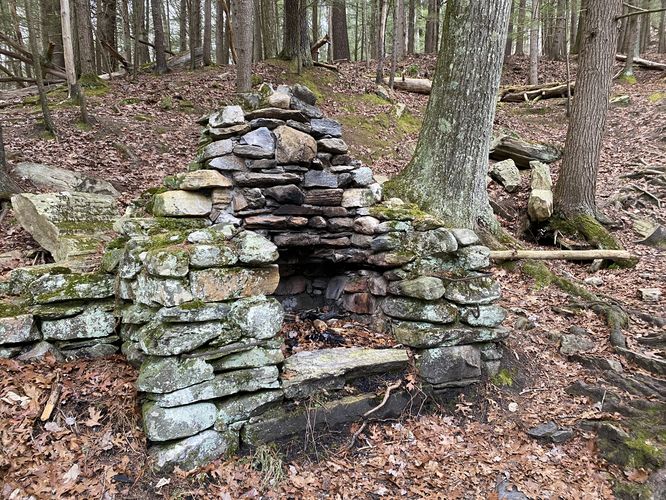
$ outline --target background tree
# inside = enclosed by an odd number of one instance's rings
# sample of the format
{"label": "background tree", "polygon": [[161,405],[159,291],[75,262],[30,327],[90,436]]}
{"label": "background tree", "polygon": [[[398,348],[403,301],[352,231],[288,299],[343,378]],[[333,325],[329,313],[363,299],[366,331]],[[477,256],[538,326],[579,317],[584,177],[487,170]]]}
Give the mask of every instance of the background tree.
{"label": "background tree", "polygon": [[252,2],[248,0],[232,0],[231,4],[232,20],[233,18],[234,45],[236,48],[237,57],[236,66],[236,90],[238,93],[249,92],[251,88],[252,62],[252,49],[253,19],[254,7]]}
{"label": "background tree", "polygon": [[350,60],[350,53],[348,37],[347,12],[346,7],[346,0],[332,0],[331,8],[332,10],[332,37],[333,59],[336,60]]}
{"label": "background tree", "polygon": [[540,33],[539,18],[540,6],[541,0],[532,0],[532,7],[530,25],[530,51],[529,74],[529,82],[532,86],[538,84],[538,71],[539,53],[540,49],[539,42]]}
{"label": "background tree", "polygon": [[166,57],[164,32],[161,15],[160,0],[150,0],[151,6],[154,30],[154,43],[156,62],[155,69],[156,73],[163,74],[168,71]]}
{"label": "background tree", "polygon": [[395,58],[400,62],[405,56],[406,48],[405,39],[406,35],[405,16],[405,9],[404,0],[394,0],[394,9],[395,13],[394,18],[394,36],[395,42],[394,46]]}
{"label": "background tree", "polygon": [[440,216],[453,227],[482,228],[496,225],[488,199],[486,184],[489,148],[500,78],[511,0],[488,0],[484,2],[449,2],[445,14],[442,39],[430,98],[415,153],[410,163],[402,173],[387,184],[387,192],[401,195]]}
{"label": "background tree", "polygon": [[299,67],[308,67],[312,65],[308,24],[306,13],[306,4],[305,0],[284,0],[284,7],[283,47],[280,57],[287,60],[297,61]]}
{"label": "background tree", "polygon": [[515,54],[520,56],[524,55],[524,46],[526,23],[526,8],[527,0],[520,0],[519,2],[517,22],[516,29],[516,41]]}
{"label": "background tree", "polygon": [[212,37],[211,0],[204,0],[204,21],[203,44],[203,51],[202,60],[204,66],[211,66]]}

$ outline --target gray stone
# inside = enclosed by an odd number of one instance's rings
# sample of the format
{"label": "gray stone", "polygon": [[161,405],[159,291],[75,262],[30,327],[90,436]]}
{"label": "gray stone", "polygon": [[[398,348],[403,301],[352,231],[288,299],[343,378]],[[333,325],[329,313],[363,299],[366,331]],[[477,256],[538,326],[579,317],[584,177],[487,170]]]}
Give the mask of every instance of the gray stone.
{"label": "gray stone", "polygon": [[152,441],[166,441],[191,436],[211,427],[216,423],[217,409],[213,403],[199,403],[173,408],[163,408],[153,403],[149,402],[143,405],[143,422],[147,438]]}
{"label": "gray stone", "polygon": [[114,231],[128,238],[143,238],[155,233],[175,230],[182,231],[191,231],[196,229],[208,227],[211,223],[210,219],[203,217],[194,218],[166,219],[151,217],[135,217],[125,216],[117,220],[113,225]]}
{"label": "gray stone", "polygon": [[458,228],[450,230],[453,235],[456,239],[459,245],[462,246],[475,245],[480,241],[479,238],[474,231],[464,228]]}
{"label": "gray stone", "polygon": [[312,119],[323,118],[323,114],[321,110],[317,107],[309,104],[295,97],[292,97],[290,105],[291,108],[300,111],[302,115],[308,118]]}
{"label": "gray stone", "polygon": [[238,262],[238,255],[235,250],[226,245],[194,245],[189,252],[189,263],[194,268],[199,268],[222,267],[234,265]]}
{"label": "gray stone", "polygon": [[271,156],[275,148],[275,138],[269,129],[265,127],[261,127],[250,132],[242,136],[240,140],[240,145],[248,145],[260,148],[266,152],[267,156]]}
{"label": "gray stone", "polygon": [[240,334],[229,329],[221,322],[179,323],[166,323],[153,322],[141,327],[138,333],[139,345],[144,353],[157,356],[170,356],[190,352],[214,339],[220,342],[230,343],[240,338]]}
{"label": "gray stone", "polygon": [[238,172],[234,174],[234,180],[239,186],[248,187],[267,187],[284,184],[292,184],[295,182],[300,182],[301,178],[298,174],[290,173],[280,173]]}
{"label": "gray stone", "polygon": [[311,131],[312,135],[316,138],[320,138],[326,136],[337,138],[342,137],[342,128],[339,122],[326,118],[320,119],[314,119],[310,121],[311,127]]}
{"label": "gray stone", "polygon": [[211,361],[215,371],[226,371],[238,369],[252,368],[256,368],[264,366],[281,364],[284,360],[284,356],[280,349],[272,349],[260,347],[255,347],[248,350],[228,355],[216,360]]}
{"label": "gray stone", "polygon": [[276,153],[276,159],[279,164],[298,164],[309,163],[315,158],[317,151],[317,143],[311,136],[288,126],[279,126],[274,132],[277,140]]}
{"label": "gray stone", "polygon": [[401,370],[407,367],[408,359],[406,350],[388,349],[375,349],[356,347],[350,348],[333,348],[299,352],[287,358],[284,363],[282,383],[286,398],[305,398],[316,392],[324,390],[340,389],[345,385],[345,380],[376,373],[384,373]]}
{"label": "gray stone", "polygon": [[12,347],[1,347],[0,345],[0,359],[9,359],[13,358],[19,354],[21,352],[22,348],[18,346]]}
{"label": "gray stone", "polygon": [[189,284],[186,280],[154,277],[141,272],[132,286],[135,298],[138,303],[153,307],[160,305],[170,307],[179,305],[192,300],[193,296],[190,290]]}
{"label": "gray stone", "polygon": [[118,348],[116,345],[104,343],[86,346],[80,348],[62,349],[61,351],[66,361],[70,361],[78,359],[88,359],[101,358],[113,355],[118,352]]}
{"label": "gray stone", "polygon": [[206,169],[203,169],[176,175],[165,180],[165,184],[172,189],[177,189],[189,191],[194,191],[218,188],[227,188],[232,187],[232,183],[229,178],[214,170]]}
{"label": "gray stone", "polygon": [[594,340],[589,335],[574,335],[566,334],[561,336],[561,343],[560,352],[564,355],[571,355],[583,353],[591,351],[596,347]]}
{"label": "gray stone", "polygon": [[416,362],[417,369],[421,378],[427,383],[437,388],[464,386],[479,380],[481,373],[481,363],[479,349],[469,345],[441,347],[422,351]]}
{"label": "gray stone", "polygon": [[507,192],[514,192],[520,187],[521,181],[520,173],[513,159],[507,159],[494,164],[490,170],[490,176],[504,187]]}
{"label": "gray stone", "polygon": [[188,235],[187,240],[190,243],[197,244],[201,243],[206,244],[222,243],[231,239],[234,235],[238,233],[238,229],[230,224],[217,224],[207,228],[201,229],[193,232]]}
{"label": "gray stone", "polygon": [[251,130],[251,125],[247,123],[240,123],[242,124],[233,125],[228,127],[212,128],[208,128],[206,131],[209,136],[214,140],[225,139],[231,138],[238,135],[241,135]]}
{"label": "gray stone", "polygon": [[276,92],[268,96],[267,101],[268,105],[275,108],[288,109],[290,108],[291,101],[291,97],[288,93]]}
{"label": "gray stone", "polygon": [[502,307],[495,305],[487,305],[483,306],[461,308],[461,320],[466,323],[472,326],[493,327],[497,326],[503,322],[506,317],[506,312]]}
{"label": "gray stone", "polygon": [[440,278],[423,276],[418,278],[410,280],[404,280],[396,282],[390,284],[388,290],[391,294],[404,296],[427,300],[438,300],[444,295],[445,289],[443,281]]}
{"label": "gray stone", "polygon": [[464,305],[475,304],[484,305],[489,304],[497,300],[501,297],[501,292],[499,284],[493,278],[480,276],[460,281],[452,281],[447,285],[444,295],[448,300]]}
{"label": "gray stone", "polygon": [[254,232],[248,231],[244,231],[236,236],[233,240],[237,250],[240,262],[250,265],[259,265],[268,264],[276,261],[279,255],[276,246],[269,239]]}
{"label": "gray stone", "polygon": [[162,407],[173,407],[204,400],[215,399],[243,392],[252,392],[264,389],[279,389],[278,370],[276,366],[266,366],[264,367],[226,372],[216,375],[214,379],[166,394],[150,394],[152,398]]}
{"label": "gray stone", "polygon": [[377,198],[375,193],[369,188],[355,188],[353,189],[346,189],[344,193],[341,205],[346,208],[370,207],[379,201]]}
{"label": "gray stone", "polygon": [[180,248],[172,248],[168,249],[161,249],[149,251],[145,258],[145,264],[147,272],[154,276],[163,277],[183,277],[187,275],[189,271],[189,257],[186,251]]}
{"label": "gray stone", "polygon": [[463,247],[458,252],[457,256],[460,264],[464,269],[471,270],[478,270],[486,268],[490,266],[490,248],[480,245],[473,245],[471,246]]}
{"label": "gray stone", "polygon": [[317,141],[317,146],[319,151],[327,152],[334,154],[345,154],[349,150],[348,146],[342,139],[338,138],[325,138]]}
{"label": "gray stone", "polygon": [[211,143],[204,147],[199,157],[199,161],[204,161],[212,159],[218,157],[227,155],[232,153],[234,146],[234,142],[230,139],[224,139],[222,140],[218,140]]}
{"label": "gray stone", "polygon": [[657,288],[639,288],[638,291],[642,301],[650,303],[655,303],[659,302],[662,294],[661,289]]}
{"label": "gray stone", "polygon": [[528,430],[527,433],[530,436],[536,438],[547,438],[551,436],[551,435],[558,430],[558,426],[553,421],[549,421],[549,422],[539,425]]}
{"label": "gray stone", "polygon": [[212,202],[210,197],[200,193],[180,190],[159,193],[154,196],[152,213],[157,217],[183,217],[204,216],[210,214],[212,207]]}
{"label": "gray stone", "polygon": [[151,447],[149,452],[154,461],[156,469],[168,472],[177,466],[184,470],[190,470],[207,464],[215,459],[231,455],[238,449],[238,433],[232,431],[218,432],[211,429],[173,443]]}
{"label": "gray stone", "polygon": [[217,112],[212,114],[209,118],[208,123],[210,127],[214,128],[231,126],[244,123],[245,119],[242,107],[237,105],[233,105],[231,106],[227,106]]}
{"label": "gray stone", "polygon": [[192,291],[194,298],[208,302],[214,302],[256,295],[271,295],[275,290],[279,282],[279,273],[277,264],[265,267],[249,269],[241,268],[227,268],[209,269],[197,271],[191,271],[190,276]]}
{"label": "gray stone", "polygon": [[155,317],[159,321],[171,323],[182,323],[212,321],[217,321],[226,319],[232,306],[227,303],[205,303],[191,302],[176,307],[162,308],[157,313],[153,313],[151,317]]}
{"label": "gray stone", "polygon": [[372,170],[368,167],[361,167],[351,171],[352,178],[355,185],[359,187],[367,187],[375,182]]}
{"label": "gray stone", "polygon": [[284,313],[282,307],[278,301],[272,297],[256,296],[237,300],[232,305],[227,319],[234,328],[240,331],[243,337],[255,338],[261,340],[272,338],[280,331],[284,317]]}
{"label": "gray stone", "polygon": [[299,205],[303,203],[305,198],[304,192],[295,185],[291,184],[289,185],[271,187],[264,190],[265,196],[269,197],[280,203]]}
{"label": "gray stone", "polygon": [[127,341],[122,343],[121,348],[121,352],[122,354],[130,365],[138,370],[147,358],[146,356],[140,349],[137,342]]}
{"label": "gray stone", "polygon": [[141,366],[136,384],[139,391],[157,393],[167,393],[209,380],[214,377],[212,366],[201,359],[196,358],[188,359],[180,359],[172,357],[164,358],[148,358]]}
{"label": "gray stone", "polygon": [[43,321],[41,327],[43,338],[48,339],[65,340],[103,337],[108,336],[113,334],[115,330],[115,318],[113,314],[95,306],[91,306],[82,313],[74,317],[55,320]]}
{"label": "gray stone", "polygon": [[79,192],[106,195],[116,198],[121,195],[112,184],[104,180],[82,174],[82,173],[38,163],[28,162],[20,162],[13,167],[12,172],[15,176],[28,181],[38,188],[47,191],[66,192]]}
{"label": "gray stone", "polygon": [[373,235],[380,223],[379,220],[371,216],[362,216],[364,217],[359,217],[354,220],[353,228],[355,232],[365,235]]}
{"label": "gray stone", "polygon": [[508,337],[508,330],[503,328],[494,328],[472,327],[458,325],[446,326],[433,324],[428,322],[394,321],[392,325],[392,333],[398,342],[416,348],[426,348],[440,346],[447,346],[498,341]]}
{"label": "gray stone", "polygon": [[16,316],[0,318],[0,345],[33,341],[41,338],[32,314],[21,314]]}
{"label": "gray stone", "polygon": [[221,156],[214,158],[208,162],[208,167],[212,169],[224,172],[244,171],[246,168],[245,160],[242,159],[233,155],[228,155],[224,156]]}
{"label": "gray stone", "polygon": [[303,183],[303,187],[310,188],[314,187],[333,188],[338,188],[338,176],[330,172],[321,170],[310,170],[305,175]]}
{"label": "gray stone", "polygon": [[236,422],[248,420],[250,418],[261,414],[271,407],[283,400],[283,392],[280,390],[267,390],[245,395],[232,396],[216,404],[218,410],[217,419],[215,425],[215,430],[225,430],[230,425]]}
{"label": "gray stone", "polygon": [[553,213],[554,206],[553,203],[553,193],[549,190],[537,189],[539,190],[532,190],[528,202],[528,214],[531,220],[536,221],[544,221],[549,219]]}
{"label": "gray stone", "polygon": [[291,87],[292,95],[305,103],[309,105],[314,106],[317,100],[316,96],[307,86],[297,83]]}
{"label": "gray stone", "polygon": [[27,350],[20,354],[17,358],[21,361],[29,361],[42,360],[48,355],[53,356],[56,361],[61,362],[65,359],[59,349],[49,342],[44,341],[40,341]]}
{"label": "gray stone", "polygon": [[435,323],[453,323],[457,318],[458,314],[457,307],[445,301],[433,302],[426,302],[416,299],[401,297],[387,297],[382,303],[382,310],[389,316],[396,318],[414,321],[421,321]]}

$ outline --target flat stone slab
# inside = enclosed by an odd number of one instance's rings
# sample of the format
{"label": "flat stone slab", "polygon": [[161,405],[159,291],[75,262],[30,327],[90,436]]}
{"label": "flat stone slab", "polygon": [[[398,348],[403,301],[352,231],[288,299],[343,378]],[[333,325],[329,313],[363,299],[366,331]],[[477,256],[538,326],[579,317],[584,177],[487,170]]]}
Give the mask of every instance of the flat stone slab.
{"label": "flat stone slab", "polygon": [[115,318],[111,312],[107,312],[102,308],[91,306],[80,314],[69,318],[50,320],[43,320],[41,328],[44,339],[65,340],[82,339],[102,337],[113,335],[115,328]]}
{"label": "flat stone slab", "polygon": [[238,432],[220,432],[210,429],[190,437],[172,443],[151,447],[149,451],[155,462],[155,467],[159,470],[168,471],[177,466],[185,470],[190,470],[208,463],[215,459],[233,454],[238,449]]}
{"label": "flat stone slab", "polygon": [[0,318],[0,344],[9,344],[25,342],[36,340],[40,338],[34,318],[31,314],[16,315],[18,316]]}
{"label": "flat stone slab", "polygon": [[200,403],[172,408],[163,408],[149,401],[143,408],[143,419],[146,436],[152,441],[166,441],[191,436],[201,431],[213,427],[217,416],[217,409],[213,403]]}
{"label": "flat stone slab", "polygon": [[43,304],[74,300],[104,299],[114,296],[114,277],[111,275],[94,273],[80,274],[70,273],[72,274],[45,274],[31,283],[29,290],[33,300],[36,304]]}
{"label": "flat stone slab", "polygon": [[406,350],[398,349],[375,349],[356,347],[350,348],[334,348],[300,352],[290,357],[285,360],[282,378],[283,387],[286,398],[305,398],[314,393],[322,390],[343,388],[345,380],[366,375],[396,371],[406,368],[408,363],[408,356]]}

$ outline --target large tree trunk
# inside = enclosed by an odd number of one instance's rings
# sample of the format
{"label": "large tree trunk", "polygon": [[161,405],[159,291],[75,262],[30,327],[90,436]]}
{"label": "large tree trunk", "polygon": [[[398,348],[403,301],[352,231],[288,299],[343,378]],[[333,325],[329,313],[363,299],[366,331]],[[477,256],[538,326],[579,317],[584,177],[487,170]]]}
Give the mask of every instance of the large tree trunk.
{"label": "large tree trunk", "polygon": [[211,0],[204,0],[204,22],[203,45],[203,66],[210,66],[212,61],[211,62],[212,40],[212,22],[211,15],[212,17],[211,6]]}
{"label": "large tree trunk", "polygon": [[335,60],[350,60],[350,54],[348,38],[348,32],[346,6],[346,0],[334,0],[332,4],[332,17],[333,21],[332,28],[332,36],[333,58]]}
{"label": "large tree trunk", "polygon": [[377,47],[376,51],[377,55],[376,83],[381,83],[383,80],[383,68],[385,52],[385,45],[386,27],[388,12],[388,0],[379,0],[380,6],[378,24],[378,28]]}
{"label": "large tree trunk", "polygon": [[305,0],[285,0],[284,11],[284,31],[283,47],[280,57],[289,60],[296,60],[301,66],[308,67],[312,66],[312,60],[306,10],[307,5]]}
{"label": "large tree trunk", "polygon": [[415,32],[416,0],[409,0],[408,14],[407,31],[407,53],[411,55],[415,53]]}
{"label": "large tree trunk", "polygon": [[225,36],[224,25],[225,24],[224,17],[224,13],[223,0],[216,0],[215,4],[216,8],[216,39],[215,60],[217,65],[225,65],[228,61],[228,55],[224,53],[223,49]]}
{"label": "large tree trunk", "polygon": [[509,19],[508,29],[506,42],[505,47],[504,56],[505,60],[508,59],[512,52],[513,40],[514,36],[514,22],[513,22],[515,10],[515,2],[512,2],[511,13]]}
{"label": "large tree trunk", "polygon": [[666,53],[666,0],[661,0],[661,6],[664,10],[660,13],[659,36],[659,40],[658,49],[659,53]]}
{"label": "large tree trunk", "polygon": [[[117,38],[116,33],[117,23],[116,6],[117,8],[116,0],[101,0],[98,4],[98,25],[97,30],[99,38],[99,42],[101,47],[98,60],[102,61],[106,58],[107,50],[103,47],[106,43],[115,50],[117,49]],[[114,58],[111,64],[111,70],[116,70],[118,66]],[[100,70],[102,66],[100,62]]]}
{"label": "large tree trunk", "polygon": [[79,75],[87,77],[96,75],[93,46],[92,24],[90,14],[90,5],[88,0],[75,0],[76,19],[79,63]]}
{"label": "large tree trunk", "polygon": [[[650,41],[650,35],[651,25],[650,27],[651,14],[644,14],[640,16],[640,27],[641,25],[640,33],[639,54],[647,52],[649,47]],[[650,10],[650,0],[643,0],[642,6],[643,10]]]}
{"label": "large tree trunk", "polygon": [[130,64],[133,62],[131,47],[131,32],[130,25],[131,23],[129,13],[129,7],[127,1],[120,1],[123,31],[123,38],[122,36],[123,44],[123,55],[126,61]]}
{"label": "large tree trunk", "polygon": [[530,24],[530,54],[529,77],[529,81],[530,85],[534,85],[538,84],[538,73],[539,51],[539,35],[540,31],[539,20],[539,12],[541,0],[532,0],[532,12]]}
{"label": "large tree trunk", "polygon": [[[575,54],[579,54],[583,39],[583,28],[588,7],[588,0],[581,0],[579,14],[577,31],[575,35],[575,41],[572,52]],[[571,36],[574,36],[573,32]]]}
{"label": "large tree trunk", "polygon": [[135,24],[134,34],[135,38],[135,67],[139,67],[143,64],[148,63],[150,59],[148,46],[137,41],[140,40],[146,40],[146,34],[145,21],[147,17],[147,14],[143,0],[132,0],[134,20]]}
{"label": "large tree trunk", "polygon": [[180,51],[183,52],[187,49],[188,17],[188,13],[187,4],[188,0],[180,0],[179,25],[179,37]]}
{"label": "large tree trunk", "polygon": [[59,0],[40,0],[40,10],[42,50],[44,54],[52,54],[50,62],[61,68],[65,68],[62,38],[62,34],[60,16],[60,7]]}
{"label": "large tree trunk", "polygon": [[571,0],[570,5],[570,20],[569,43],[569,50],[571,54],[573,54],[575,39],[577,31],[579,10],[578,4],[578,0]]}
{"label": "large tree trunk", "polygon": [[395,49],[396,58],[399,62],[404,59],[406,50],[405,43],[405,17],[404,0],[394,0],[395,2],[394,7],[396,20],[394,24],[394,36],[396,40]]}
{"label": "large tree trunk", "polygon": [[[268,59],[275,58],[278,52],[276,32],[275,28],[277,21],[275,14],[274,5],[272,5],[272,0],[261,0],[261,19],[262,33],[264,57]],[[314,35],[315,26],[313,26],[313,33]],[[315,7],[313,4],[313,14]]]}
{"label": "large tree trunk", "polygon": [[[639,36],[639,15],[633,15],[628,18],[628,40],[625,64],[622,75],[626,80],[634,81],[633,63],[637,53],[639,42],[638,38]],[[635,12],[635,9],[630,7],[629,12]]]}
{"label": "large tree trunk", "polygon": [[253,13],[254,17],[253,28],[253,60],[255,63],[264,59],[263,48],[262,31],[261,8],[260,0],[253,0]]}
{"label": "large tree trunk", "polygon": [[432,53],[437,52],[438,33],[439,25],[439,0],[428,0],[428,7],[425,30],[425,53]]}
{"label": "large tree trunk", "polygon": [[189,38],[190,42],[189,46],[190,54],[190,69],[195,70],[198,64],[196,54],[196,50],[199,46],[200,32],[200,7],[201,5],[200,0],[190,0],[189,3],[190,6],[189,11]]}
{"label": "large tree trunk", "polygon": [[433,87],[415,154],[411,162],[401,174],[386,185],[388,194],[403,196],[440,216],[453,227],[475,228],[495,224],[489,204],[486,186],[489,150],[503,58],[503,52],[512,0],[487,0],[483,2],[449,2],[446,10],[441,47],[434,76]]}
{"label": "large tree trunk", "polygon": [[622,11],[622,0],[588,0],[587,11],[584,22],[583,33],[584,44],[581,48],[576,84],[576,93],[566,139],[564,156],[554,191],[555,213],[566,218],[572,218],[580,215],[597,216],[595,197],[597,174],[611,86],[615,47],[618,34],[616,18]]}
{"label": "large tree trunk", "polygon": [[236,67],[236,91],[240,93],[251,91],[252,57],[252,44],[254,7],[252,0],[231,0],[234,38],[234,45],[236,49],[237,56]]}
{"label": "large tree trunk", "polygon": [[566,4],[566,0],[558,0],[557,3],[556,17],[554,25],[555,31],[554,29],[553,59],[563,61],[566,57],[566,35],[567,23]]}
{"label": "large tree trunk", "polygon": [[520,0],[518,14],[516,34],[516,42],[515,55],[524,55],[524,44],[526,28],[526,0]]}
{"label": "large tree trunk", "polygon": [[160,0],[151,0],[151,6],[154,29],[154,39],[156,63],[155,70],[157,74],[164,74],[168,70],[167,65],[165,47],[164,31],[162,23]]}

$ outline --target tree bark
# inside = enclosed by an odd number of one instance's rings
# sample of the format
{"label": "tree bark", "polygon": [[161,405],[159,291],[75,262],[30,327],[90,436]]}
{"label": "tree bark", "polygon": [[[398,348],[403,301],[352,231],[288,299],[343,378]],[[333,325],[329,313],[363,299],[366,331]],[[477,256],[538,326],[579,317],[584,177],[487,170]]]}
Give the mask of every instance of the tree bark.
{"label": "tree bark", "polygon": [[[276,32],[275,27],[277,24],[274,7],[271,0],[261,0],[261,20],[264,58],[271,59],[276,57],[278,50]],[[313,12],[314,14],[315,5],[313,5]],[[313,34],[315,29],[313,25]]]}
{"label": "tree bark", "polygon": [[666,53],[666,0],[661,0],[661,7],[665,10],[660,13],[659,35],[659,39],[658,48],[659,53]]}
{"label": "tree bark", "polygon": [[397,61],[401,61],[404,59],[406,50],[405,43],[406,30],[405,25],[405,11],[404,0],[394,0],[395,17],[394,26],[394,36],[396,40],[395,47],[395,52]]}
{"label": "tree bark", "polygon": [[254,18],[253,27],[253,60],[255,63],[264,59],[263,48],[262,31],[261,8],[260,0],[252,0],[253,4],[253,14]]}
{"label": "tree bark", "polygon": [[333,21],[332,28],[332,37],[333,59],[336,60],[349,60],[350,56],[347,21],[346,2],[345,0],[334,0],[332,4],[332,17]]}
{"label": "tree bark", "polygon": [[566,0],[558,0],[557,4],[556,17],[554,25],[555,29],[554,32],[553,55],[553,59],[561,61],[565,60],[567,51],[566,48],[566,35],[567,23],[566,4]]}
{"label": "tree bark", "polygon": [[297,61],[304,67],[312,67],[312,58],[310,48],[309,32],[306,13],[306,4],[305,0],[285,0],[284,13],[283,47],[280,57],[287,60]]}
{"label": "tree bark", "polygon": [[232,0],[231,4],[234,38],[234,45],[236,49],[237,56],[236,67],[236,91],[239,93],[249,92],[251,88],[252,60],[252,44],[254,8],[252,0]]}
{"label": "tree bark", "polygon": [[197,67],[196,48],[199,46],[200,30],[199,31],[200,23],[200,0],[189,0],[189,33],[190,69],[195,70]]}
{"label": "tree bark", "polygon": [[383,70],[385,51],[385,45],[386,25],[388,13],[388,0],[379,0],[380,6],[379,12],[378,27],[377,49],[376,50],[377,56],[376,83],[381,83],[383,80]]}
{"label": "tree bark", "polygon": [[[580,0],[580,9],[578,19],[578,24],[577,31],[575,35],[575,42],[573,45],[573,53],[578,54],[583,41],[583,27],[588,7],[588,0]],[[571,36],[574,36],[573,32]]]}
{"label": "tree bark", "polygon": [[515,55],[524,55],[524,44],[526,28],[526,0],[520,0],[518,12],[517,26],[516,33],[516,42]]}
{"label": "tree bark", "polygon": [[[101,0],[98,4],[98,25],[97,29],[100,45],[102,48],[105,43],[111,46],[115,51],[117,48],[117,38],[116,34],[117,20],[116,10],[117,6],[116,0]],[[105,56],[103,47],[99,54],[99,61],[104,60]],[[116,71],[117,65],[115,59],[110,68]],[[143,39],[146,39],[144,35]]]}
{"label": "tree bark", "polygon": [[[628,40],[626,58],[622,74],[623,78],[631,80],[634,78],[633,65],[634,60],[638,48],[639,40],[638,41],[639,33],[639,15],[635,15],[628,18]],[[629,12],[635,12],[635,9],[629,7]]]}
{"label": "tree bark", "polygon": [[40,5],[42,50],[44,54],[51,53],[51,57],[50,62],[56,66],[61,68],[65,68],[62,39],[62,34],[60,16],[60,7],[59,0],[39,0]]}
{"label": "tree bark", "polygon": [[448,2],[444,21],[442,41],[433,83],[433,87],[414,157],[404,171],[386,185],[388,195],[395,193],[421,205],[425,209],[437,214],[453,227],[482,228],[496,225],[489,203],[486,187],[490,141],[502,66],[505,40],[510,12],[511,0],[487,0],[483,2]]}
{"label": "tree bark", "polygon": [[515,3],[516,2],[512,1],[511,11],[509,19],[508,29],[506,42],[505,46],[504,57],[506,61],[509,58],[512,52],[514,33],[514,22],[513,22],[515,11]]}
{"label": "tree bark", "polygon": [[187,4],[188,0],[180,0],[179,25],[179,37],[180,51],[183,52],[187,50],[188,17],[188,13]]}
{"label": "tree bark", "polygon": [[162,23],[160,0],[151,0],[151,6],[154,30],[154,39],[156,63],[155,70],[156,74],[163,74],[168,71],[166,57],[165,46],[164,31]]}
{"label": "tree bark", "polygon": [[79,91],[77,83],[76,71],[74,57],[71,21],[71,14],[69,0],[60,0],[61,10],[62,40],[63,38],[63,51],[67,81],[69,89],[69,97],[74,100],[78,99]]}
{"label": "tree bark", "polygon": [[211,0],[204,0],[204,21],[203,44],[203,53],[202,58],[204,66],[210,66],[212,61],[211,59],[212,43],[212,23]]}
{"label": "tree bark", "polygon": [[[651,28],[650,24],[651,18],[651,14],[647,13],[640,16],[640,38],[639,49],[638,53],[641,54],[647,52],[649,47],[650,41],[650,32]],[[643,10],[650,10],[650,0],[643,0],[642,6]]]}
{"label": "tree bark", "polygon": [[566,218],[571,218],[581,215],[597,217],[597,210],[595,197],[598,168],[612,79],[612,70],[618,33],[616,18],[622,11],[622,0],[588,0],[583,29],[584,46],[581,47],[576,85],[576,97],[573,103],[572,112],[566,138],[564,155],[558,179],[554,191],[555,213]]}
{"label": "tree bark", "polygon": [[532,9],[530,33],[530,53],[529,76],[529,81],[530,85],[534,85],[538,84],[538,74],[539,52],[539,35],[540,31],[539,20],[539,12],[541,0],[533,0]]}
{"label": "tree bark", "polygon": [[415,28],[416,4],[416,0],[409,0],[408,14],[407,31],[408,31],[407,38],[407,53],[411,55],[415,53]]}
{"label": "tree bark", "polygon": [[227,64],[228,59],[226,54],[223,51],[225,33],[224,30],[224,10],[222,0],[216,0],[215,4],[216,8],[216,30],[215,34],[216,38],[215,60],[217,65],[223,65]]}
{"label": "tree bark", "polygon": [[570,19],[569,42],[569,53],[573,55],[573,47],[575,43],[575,39],[577,31],[579,11],[578,0],[571,0],[570,5]]}
{"label": "tree bark", "polygon": [[437,51],[439,16],[439,4],[438,0],[428,0],[428,9],[425,30],[425,53],[434,53]]}

